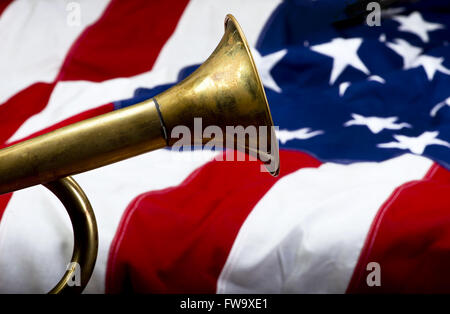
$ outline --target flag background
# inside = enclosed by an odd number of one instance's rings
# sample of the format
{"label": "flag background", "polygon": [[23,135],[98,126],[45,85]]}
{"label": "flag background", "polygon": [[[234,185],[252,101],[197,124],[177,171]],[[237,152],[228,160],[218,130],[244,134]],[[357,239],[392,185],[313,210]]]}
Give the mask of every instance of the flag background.
{"label": "flag background", "polygon": [[[265,85],[274,120],[287,137],[281,141],[281,173],[278,179],[259,172],[256,163],[213,162],[214,151],[173,152],[164,149],[75,176],[93,204],[99,229],[99,254],[95,270],[86,292],[93,293],[133,291],[144,292],[448,292],[450,250],[449,151],[449,111],[447,106],[450,62],[448,5],[443,1],[423,1],[384,16],[381,28],[364,25],[330,25],[330,21],[341,18],[342,5],[329,1],[155,1],[76,1],[81,11],[80,26],[69,26],[69,2],[13,0],[0,2],[0,128],[0,140],[3,147],[57,127],[129,105],[173,85],[205,60],[214,49],[223,33],[223,19],[227,13],[235,14],[255,52],[255,58]],[[59,202],[41,186],[0,196],[0,292],[47,292],[60,277],[69,261],[73,244],[69,219]],[[383,148],[378,145],[396,141],[394,135],[416,137],[431,131],[442,142],[417,150],[417,144],[404,148]],[[403,30],[397,16],[410,17],[417,11],[426,22],[443,26],[426,32],[428,38]],[[368,124],[345,124],[358,118],[363,117],[397,117],[396,121],[376,132]],[[381,265],[382,287],[367,287],[367,263],[374,261]],[[339,56],[353,55],[353,59],[333,78],[333,68],[340,62]],[[326,46],[337,38],[346,40],[343,48]],[[430,114],[438,104],[443,104],[435,115]],[[431,79],[428,71],[435,65]],[[402,47],[409,53],[398,53]]]}

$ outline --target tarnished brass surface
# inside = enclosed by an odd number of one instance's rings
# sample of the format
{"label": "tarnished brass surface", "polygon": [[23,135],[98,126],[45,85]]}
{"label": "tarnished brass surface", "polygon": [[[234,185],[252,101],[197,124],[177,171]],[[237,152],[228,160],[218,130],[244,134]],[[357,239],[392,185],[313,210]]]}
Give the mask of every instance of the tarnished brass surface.
{"label": "tarnished brass surface", "polygon": [[[225,127],[240,125],[244,127],[251,126],[274,126],[263,87],[258,74],[246,39],[238,23],[232,15],[227,15],[225,22],[225,33],[222,39],[210,57],[193,73],[180,83],[155,97],[160,106],[162,115],[170,135],[172,128],[178,125],[185,125],[194,130],[194,117],[202,117],[203,127],[214,125],[221,127],[225,133]],[[268,171],[274,175],[278,175],[279,169],[278,144],[273,130],[269,130],[267,141],[267,148],[273,147],[272,151],[260,151],[255,147],[242,142],[237,142],[237,148],[256,157],[263,155],[268,159],[272,160],[271,164],[267,163]],[[170,139],[170,144],[174,143],[176,139]],[[204,143],[211,139],[203,138]]]}
{"label": "tarnished brass surface", "polygon": [[67,177],[45,184],[45,186],[56,195],[65,207],[69,215],[73,227],[74,241],[74,247],[71,262],[63,277],[53,289],[48,293],[53,294],[66,294],[81,293],[84,288],[87,284],[92,274],[96,262],[98,246],[98,236],[96,220],[92,208],[88,199],[82,190],[72,177]]}
{"label": "tarnished brass surface", "polygon": [[[202,127],[217,126],[223,131],[224,136],[223,146],[226,147],[227,126],[257,127],[268,127],[268,135],[256,134],[257,140],[236,137],[232,147],[250,154],[262,160],[272,175],[277,175],[279,171],[278,145],[273,128],[273,124],[266,97],[246,40],[240,27],[233,16],[227,15],[225,22],[225,34],[214,52],[196,71],[180,83],[155,97],[132,106],[73,124],[4,149],[0,150],[0,194],[10,192],[39,184],[44,184],[59,197],[68,211],[74,228],[75,242],[73,260],[81,265],[82,285],[73,287],[66,285],[74,270],[68,271],[51,293],[70,292],[81,292],[89,280],[95,263],[97,248],[97,238],[95,218],[88,200],[81,189],[72,178],[67,176],[87,171],[169,145],[174,145],[176,139],[171,138],[171,132],[176,126],[184,125],[195,135],[194,118],[202,118]],[[205,143],[212,139],[201,137],[200,142]],[[258,143],[265,143],[265,149],[261,149]],[[198,144],[196,139],[192,138],[192,145]]]}

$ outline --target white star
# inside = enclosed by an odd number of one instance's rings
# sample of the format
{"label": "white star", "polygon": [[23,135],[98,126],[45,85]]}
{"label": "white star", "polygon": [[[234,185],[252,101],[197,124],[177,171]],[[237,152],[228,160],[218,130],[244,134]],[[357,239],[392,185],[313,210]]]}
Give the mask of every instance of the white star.
{"label": "white star", "polygon": [[426,74],[429,81],[433,80],[436,71],[438,71],[448,75],[450,75],[450,69],[449,69],[442,65],[444,58],[442,57],[436,57],[428,55],[422,54],[422,48],[414,46],[410,44],[406,41],[402,39],[394,39],[395,43],[387,43],[386,45],[400,55],[403,59],[403,69],[406,70],[417,67],[422,66],[424,69]]}
{"label": "white star", "polygon": [[312,131],[312,133],[310,128],[301,128],[303,129],[293,130],[278,130],[276,133],[277,137],[280,141],[283,145],[284,144],[288,141],[295,139],[308,139],[313,137],[324,133],[324,132],[320,130],[314,131]]}
{"label": "white star", "polygon": [[367,126],[372,133],[376,134],[380,132],[384,129],[388,129],[397,130],[401,129],[405,127],[409,128],[412,126],[407,123],[394,123],[399,119],[396,117],[391,117],[383,118],[374,116],[368,117],[363,116],[358,114],[352,113],[351,115],[354,119],[348,121],[343,125],[347,127],[354,125],[362,125]]}
{"label": "white star", "polygon": [[325,55],[333,58],[333,63],[332,70],[330,78],[330,85],[332,85],[344,70],[350,65],[368,75],[370,72],[358,56],[357,51],[362,43],[362,38],[350,38],[352,39],[335,38],[330,42],[313,46],[311,46],[311,50]]}
{"label": "white star", "polygon": [[287,53],[287,48],[267,55],[262,57],[256,49],[252,49],[252,52],[256,65],[264,86],[270,88],[279,93],[282,91],[273,78],[270,73],[273,68]]}
{"label": "white star", "polygon": [[373,75],[367,78],[369,79],[367,80],[371,81],[375,81],[381,84],[385,84],[386,80],[385,82],[385,79],[380,76],[376,75]]}
{"label": "white star", "polygon": [[433,107],[430,113],[431,116],[434,117],[436,116],[437,112],[445,106],[446,106],[450,107],[450,97],[447,98],[447,99],[439,103]]}
{"label": "white star", "polygon": [[412,62],[411,67],[412,68],[418,67],[421,66],[423,67],[426,73],[427,77],[429,81],[432,81],[436,72],[437,71],[441,72],[445,74],[450,75],[450,69],[447,68],[442,65],[443,60],[445,59],[442,57],[437,57],[426,55],[422,55],[418,57],[417,58],[417,59]]}
{"label": "white star", "polygon": [[444,28],[444,25],[436,23],[430,23],[424,20],[419,12],[415,11],[417,12],[413,12],[408,16],[397,16],[393,17],[394,20],[400,23],[399,31],[409,32],[414,34],[420,37],[423,42],[429,42],[429,37],[428,32],[429,32]]}
{"label": "white star", "polygon": [[349,82],[342,82],[339,86],[339,96],[341,96],[342,97],[345,93],[348,88],[349,86],[350,88],[351,83]]}
{"label": "white star", "polygon": [[403,58],[403,68],[405,69],[409,69],[418,56],[422,53],[423,49],[419,47],[416,47],[410,44],[406,41],[402,39],[394,39],[395,43],[389,43],[389,41],[386,45],[393,50]]}
{"label": "white star", "polygon": [[398,141],[396,142],[382,143],[377,145],[378,147],[383,148],[392,148],[407,149],[411,151],[412,153],[422,155],[427,146],[432,145],[438,145],[445,146],[450,148],[450,144],[443,140],[437,138],[440,132],[435,131],[433,132],[423,132],[420,136],[416,137],[410,137],[402,135],[396,135],[392,136]]}

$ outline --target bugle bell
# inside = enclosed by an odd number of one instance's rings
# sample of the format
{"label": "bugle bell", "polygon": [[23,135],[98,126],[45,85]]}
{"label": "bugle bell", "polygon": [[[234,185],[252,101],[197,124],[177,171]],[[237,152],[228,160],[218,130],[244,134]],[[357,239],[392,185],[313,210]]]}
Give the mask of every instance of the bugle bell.
{"label": "bugle bell", "polygon": [[[0,193],[7,193],[39,184],[43,184],[53,192],[62,201],[70,216],[74,231],[74,249],[71,266],[51,293],[62,293],[81,292],[89,281],[95,264],[98,242],[95,217],[87,198],[76,182],[69,176],[100,167],[153,150],[174,145],[177,141],[170,136],[175,127],[182,125],[193,131],[195,118],[201,118],[203,126],[218,126],[227,138],[228,126],[255,127],[258,132],[253,138],[239,138],[233,135],[233,147],[261,160],[272,175],[277,175],[279,170],[278,146],[266,97],[246,40],[238,23],[232,15],[227,15],[225,22],[225,34],[211,56],[194,72],[180,83],[152,98],[131,106],[73,124],[0,150]],[[78,265],[81,272],[81,285],[68,284]],[[191,137],[190,144],[199,144],[199,139]],[[212,140],[205,137],[200,139],[200,145]],[[229,142],[223,142],[225,147],[230,147]],[[267,128],[266,132],[262,132],[263,128]]]}

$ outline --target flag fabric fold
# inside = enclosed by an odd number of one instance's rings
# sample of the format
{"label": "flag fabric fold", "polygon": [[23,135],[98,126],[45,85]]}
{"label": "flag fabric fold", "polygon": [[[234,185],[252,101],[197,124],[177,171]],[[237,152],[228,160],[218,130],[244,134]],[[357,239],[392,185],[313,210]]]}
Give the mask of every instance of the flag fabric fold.
{"label": "flag fabric fold", "polygon": [[[449,292],[450,176],[450,15],[447,0],[402,2],[381,12],[381,26],[369,26],[362,20],[347,20],[345,4],[327,0],[177,1],[125,1],[115,0],[58,2],[15,0],[0,2],[0,129],[0,147],[5,147],[71,123],[129,106],[158,94],[188,76],[211,54],[223,32],[223,19],[228,12],[236,15],[247,37],[267,95],[280,144],[281,173],[277,179],[259,171],[259,162],[213,160],[223,154],[206,150],[184,151],[160,150],[75,176],[92,202],[99,228],[99,256],[87,293],[145,292],[150,293],[411,293]],[[0,292],[47,292],[66,269],[73,245],[69,220],[59,202],[41,186],[0,196]]]}

